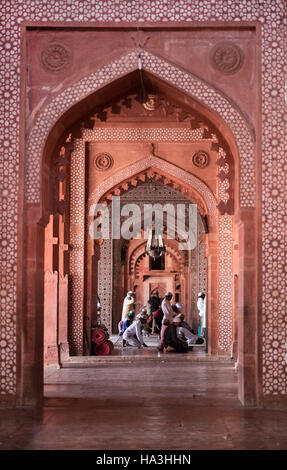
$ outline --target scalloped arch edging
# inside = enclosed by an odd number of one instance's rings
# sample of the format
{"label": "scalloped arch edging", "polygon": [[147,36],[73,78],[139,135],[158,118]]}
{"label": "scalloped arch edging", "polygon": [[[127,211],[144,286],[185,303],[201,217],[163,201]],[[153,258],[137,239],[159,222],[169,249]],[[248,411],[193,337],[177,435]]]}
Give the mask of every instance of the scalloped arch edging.
{"label": "scalloped arch edging", "polygon": [[215,227],[217,222],[217,214],[216,201],[212,192],[202,181],[193,175],[178,167],[151,154],[150,156],[134,163],[124,168],[115,174],[106,179],[94,190],[89,199],[89,204],[97,204],[103,195],[112,188],[126,179],[142,171],[153,168],[163,171],[172,177],[180,180],[196,191],[205,201],[210,219],[211,226]]}

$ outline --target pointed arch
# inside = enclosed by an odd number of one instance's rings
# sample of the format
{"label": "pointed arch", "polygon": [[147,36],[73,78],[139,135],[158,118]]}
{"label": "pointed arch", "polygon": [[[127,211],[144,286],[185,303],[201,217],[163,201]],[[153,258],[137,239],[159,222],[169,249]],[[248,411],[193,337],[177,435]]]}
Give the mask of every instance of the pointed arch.
{"label": "pointed arch", "polygon": [[212,192],[205,183],[203,183],[200,179],[184,170],[154,155],[150,155],[150,156],[134,163],[124,168],[103,181],[92,193],[89,199],[89,205],[97,204],[106,193],[109,192],[118,185],[122,184],[129,178],[144,172],[147,170],[156,171],[167,176],[176,182],[180,181],[182,183],[192,192],[197,194],[200,200],[206,209],[208,214],[210,226],[215,228],[216,222],[216,216],[217,212],[216,205],[216,200]]}
{"label": "pointed arch", "polygon": [[[254,144],[252,134],[248,124],[242,114],[230,99],[195,75],[168,61],[147,51],[142,51],[142,58],[143,69],[175,87],[193,98],[211,112],[216,114],[217,118],[226,126],[233,138],[235,149],[237,145],[241,162],[240,169],[240,197],[241,205],[247,207],[254,207],[255,181]],[[34,125],[29,132],[27,148],[26,199],[28,203],[40,203],[41,199],[40,189],[41,185],[41,157],[49,134],[64,113],[80,101],[112,82],[138,69],[138,51],[132,50],[114,61],[96,69],[93,73],[76,82],[57,95],[40,113]]]}

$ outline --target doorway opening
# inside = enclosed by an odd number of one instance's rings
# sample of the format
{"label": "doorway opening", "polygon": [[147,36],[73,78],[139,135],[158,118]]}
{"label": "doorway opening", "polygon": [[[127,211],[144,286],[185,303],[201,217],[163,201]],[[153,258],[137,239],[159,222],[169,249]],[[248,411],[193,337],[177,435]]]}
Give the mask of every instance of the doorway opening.
{"label": "doorway opening", "polygon": [[[122,263],[129,246],[120,246],[115,253],[115,241],[99,243],[89,238],[90,207],[98,202],[107,206],[114,197],[123,197],[156,177],[157,181],[165,190],[179,194],[197,206],[203,229],[197,249],[202,269],[184,259],[183,267],[196,270],[197,282],[191,283],[191,276],[184,271],[185,279],[180,269],[173,279],[173,295],[192,312],[191,304],[200,282],[206,282],[208,330],[208,354],[212,356],[229,355],[235,338],[244,336],[244,328],[235,309],[242,301],[239,296],[244,258],[240,249],[243,231],[247,229],[238,215],[238,158],[232,134],[220,118],[188,95],[147,72],[143,73],[146,89],[152,97],[143,102],[139,96],[139,83],[138,70],[125,75],[81,101],[61,118],[61,127],[68,130],[61,134],[56,125],[50,134],[45,148],[42,172],[43,180],[42,204],[44,211],[41,221],[39,258],[38,269],[42,271],[38,281],[43,283],[43,303],[45,315],[45,332],[44,363],[52,363],[56,357],[60,365],[76,357],[83,357],[90,354],[91,323],[97,312],[99,297],[103,306],[103,320],[112,333],[116,322],[114,303],[120,304],[115,279],[121,280],[121,290],[125,290],[126,275],[130,265]],[[158,273],[166,273],[169,256],[180,264],[180,258],[173,253],[165,258],[165,270]],[[135,258],[133,266],[136,270],[144,268],[144,260],[140,265]],[[55,333],[52,339],[47,333],[47,326]],[[50,277],[45,267],[55,275]],[[154,284],[160,285],[158,275]],[[53,302],[48,290],[53,291]],[[114,266],[115,254],[119,260]],[[170,279],[163,282],[165,288]],[[237,210],[237,220],[233,217]],[[149,294],[154,286],[149,286]]]}
{"label": "doorway opening", "polygon": [[[85,118],[79,131],[75,124],[61,148],[56,162],[58,173],[56,215],[52,215],[46,230],[47,240],[45,259],[54,266],[58,263],[58,269],[48,270],[45,286],[45,347],[46,361],[55,360],[54,351],[60,363],[74,356],[86,356],[92,353],[91,330],[98,320],[100,303],[101,321],[112,336],[117,334],[125,295],[130,289],[136,293],[135,312],[147,305],[152,292],[157,286],[163,298],[164,292],[171,291],[175,303],[182,304],[185,317],[196,334],[200,331],[200,317],[197,305],[198,293],[203,292],[207,299],[207,318],[208,346],[206,350],[209,355],[222,355],[235,354],[234,339],[237,335],[234,329],[236,314],[233,300],[234,252],[233,247],[234,239],[233,216],[227,212],[232,206],[234,164],[221,135],[208,118],[183,102],[186,97],[149,74],[144,74],[144,97],[136,73],[119,82],[121,90],[113,97],[106,91],[105,97]],[[172,207],[194,205],[197,209],[197,242],[193,249],[179,249],[180,240],[164,236],[166,254],[155,261],[145,251],[146,242],[137,234],[128,241],[120,236],[113,237],[112,221],[108,227],[109,237],[93,240],[91,236],[91,225],[100,215],[92,210],[96,203],[110,209],[113,199],[117,199],[118,209],[122,215],[127,204],[136,204],[141,210],[145,205],[168,204]],[[66,325],[64,332],[65,339],[59,353],[58,325]],[[102,231],[104,221],[98,224],[97,230]],[[228,289],[221,300],[221,288]],[[50,291],[54,281],[59,287]],[[166,215],[162,227],[167,230]],[[222,176],[218,178],[219,160]],[[126,213],[121,219],[122,225],[127,217]],[[112,83],[111,90],[119,89]]]}

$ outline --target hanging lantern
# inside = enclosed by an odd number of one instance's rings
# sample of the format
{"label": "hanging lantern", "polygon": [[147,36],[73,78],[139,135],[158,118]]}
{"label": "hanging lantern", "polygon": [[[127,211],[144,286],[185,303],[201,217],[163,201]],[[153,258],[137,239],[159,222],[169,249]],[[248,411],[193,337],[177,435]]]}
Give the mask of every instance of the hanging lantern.
{"label": "hanging lantern", "polygon": [[[161,257],[165,253],[166,249],[164,245],[163,238],[162,233],[161,235],[162,228],[158,226],[158,230],[155,230],[155,220],[153,215],[152,217],[151,228],[148,228],[148,238],[146,246],[145,251],[149,256],[155,260]],[[150,179],[150,187],[148,190],[149,194],[153,196],[154,200],[157,201],[158,199],[156,182],[156,178],[155,173]],[[154,149],[154,145],[155,144],[151,143],[152,149]]]}
{"label": "hanging lantern", "polygon": [[166,249],[163,242],[163,238],[161,234],[156,235],[154,227],[150,229],[146,246],[145,251],[150,257],[154,259],[154,260],[159,258],[165,253]]}

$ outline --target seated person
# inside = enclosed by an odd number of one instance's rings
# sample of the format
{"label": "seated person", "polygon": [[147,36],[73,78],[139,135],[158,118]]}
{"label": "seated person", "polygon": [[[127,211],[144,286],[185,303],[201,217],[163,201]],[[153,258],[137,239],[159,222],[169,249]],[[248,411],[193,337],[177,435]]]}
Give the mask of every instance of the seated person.
{"label": "seated person", "polygon": [[180,324],[181,323],[181,319],[177,316],[173,318],[173,322],[169,324],[165,330],[164,335],[164,347],[167,352],[173,352],[184,353],[188,351],[188,347],[186,342],[180,337],[178,337],[177,332],[177,328]]}
{"label": "seated person", "polygon": [[191,327],[186,321],[184,321],[185,316],[183,316],[185,315],[181,313],[180,315],[179,315],[182,320],[181,324],[180,326],[185,328],[191,332],[191,333],[195,334],[194,330]]}
{"label": "seated person", "polygon": [[[169,317],[163,315],[162,320],[162,324],[160,332],[160,344],[158,348],[158,351],[163,351],[164,349],[164,335],[168,325],[169,325],[172,323],[172,319]],[[175,304],[174,303],[171,307],[172,309],[174,318],[179,311]]]}
{"label": "seated person", "polygon": [[133,321],[131,325],[127,328],[123,334],[123,347],[124,347],[130,344],[139,348],[143,347],[141,346],[147,347],[147,346],[143,341],[142,330],[147,321],[147,317],[146,313],[142,312],[140,312],[136,317],[135,321]]}
{"label": "seated person", "polygon": [[181,320],[179,324],[178,323],[177,332],[178,336],[185,340],[187,343],[188,347],[191,347],[191,349],[194,344],[201,344],[205,341],[201,338],[198,338],[198,336],[194,334],[194,330],[192,330],[189,324],[184,321],[183,320],[184,316],[185,315],[181,314],[177,317]]}

